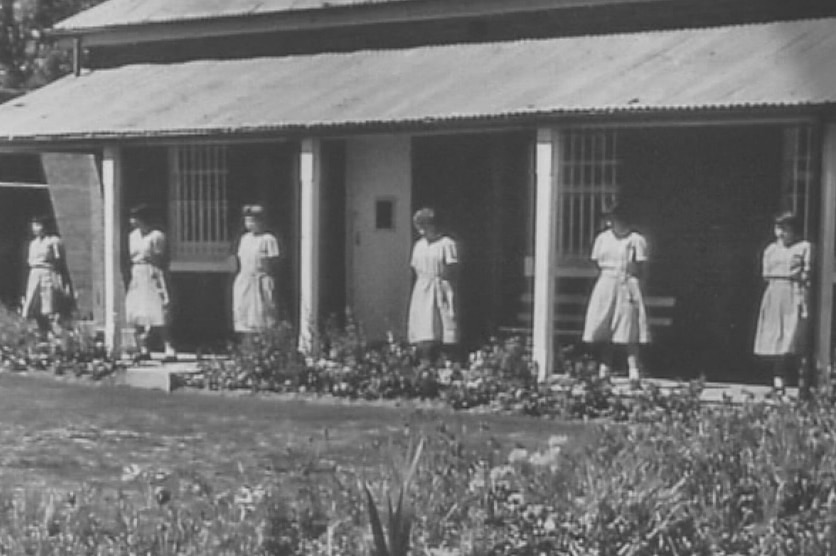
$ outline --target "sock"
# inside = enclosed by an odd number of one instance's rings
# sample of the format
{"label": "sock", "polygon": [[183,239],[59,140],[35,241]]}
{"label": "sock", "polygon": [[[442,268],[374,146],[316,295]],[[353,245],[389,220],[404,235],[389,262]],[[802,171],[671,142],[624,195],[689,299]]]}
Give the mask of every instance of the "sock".
{"label": "sock", "polygon": [[640,378],[640,371],[638,367],[630,367],[628,371],[628,374],[629,380],[639,380]]}
{"label": "sock", "polygon": [[606,378],[610,376],[611,368],[607,365],[602,363],[599,367],[599,378]]}

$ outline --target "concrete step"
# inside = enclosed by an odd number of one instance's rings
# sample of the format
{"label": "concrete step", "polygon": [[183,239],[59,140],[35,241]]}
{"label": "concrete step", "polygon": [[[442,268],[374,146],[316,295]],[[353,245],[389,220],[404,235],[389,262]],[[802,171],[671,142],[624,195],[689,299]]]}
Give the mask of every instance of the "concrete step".
{"label": "concrete step", "polygon": [[153,354],[151,360],[138,363],[131,363],[125,372],[120,383],[131,387],[147,389],[160,390],[171,393],[175,386],[173,376],[200,372],[199,363],[196,356],[192,354],[178,354],[177,362],[162,362],[163,354]]}

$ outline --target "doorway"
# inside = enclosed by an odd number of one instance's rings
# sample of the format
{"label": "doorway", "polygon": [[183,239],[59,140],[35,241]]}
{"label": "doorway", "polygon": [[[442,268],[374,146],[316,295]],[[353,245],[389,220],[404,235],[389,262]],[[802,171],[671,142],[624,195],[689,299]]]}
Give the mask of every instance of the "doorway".
{"label": "doorway", "polygon": [[528,244],[529,177],[533,136],[528,133],[497,133],[487,134],[416,137],[413,142],[413,211],[425,206],[434,207],[443,230],[456,240],[460,262],[458,295],[459,299],[461,342],[464,349],[469,350],[476,348],[496,332],[499,325],[513,320],[520,298],[526,287],[524,267]]}
{"label": "doorway", "polygon": [[761,381],[752,349],[758,309],[763,287],[760,271],[760,257],[763,249],[772,239],[771,218],[781,207],[782,151],[782,130],[775,126],[635,130],[626,132],[622,142],[623,168],[623,197],[635,208],[637,228],[648,236],[652,256],[647,279],[648,294],[675,296],[676,304],[672,326],[655,342],[650,355],[654,374],[687,378],[704,376],[710,380],[733,381]]}

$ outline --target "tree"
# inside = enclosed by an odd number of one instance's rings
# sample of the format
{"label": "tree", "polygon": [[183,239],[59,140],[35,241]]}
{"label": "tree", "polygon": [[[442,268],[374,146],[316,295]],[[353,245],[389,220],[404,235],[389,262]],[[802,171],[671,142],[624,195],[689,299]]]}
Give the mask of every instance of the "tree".
{"label": "tree", "polygon": [[72,15],[102,2],[104,0],[0,0],[0,86],[6,89],[23,90],[33,89],[67,73],[71,68],[71,56],[65,49],[58,48],[47,38],[45,31],[58,22]]}

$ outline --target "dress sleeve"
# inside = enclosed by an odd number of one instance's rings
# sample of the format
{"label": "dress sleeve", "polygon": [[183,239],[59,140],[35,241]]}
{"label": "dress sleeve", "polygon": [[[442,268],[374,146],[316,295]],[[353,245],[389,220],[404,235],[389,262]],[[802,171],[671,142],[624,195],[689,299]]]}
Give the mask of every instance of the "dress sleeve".
{"label": "dress sleeve", "polygon": [[448,238],[444,243],[443,249],[444,263],[447,265],[451,265],[456,264],[459,262],[457,246],[454,240]]}
{"label": "dress sleeve", "polygon": [[280,255],[280,251],[278,241],[274,235],[270,234],[264,234],[264,241],[265,255],[269,258],[278,258]]}
{"label": "dress sleeve", "polygon": [[156,231],[151,238],[151,241],[149,242],[149,246],[153,255],[157,257],[162,257],[165,255],[166,247],[166,240],[165,236],[162,232]]}
{"label": "dress sleeve", "polygon": [[602,255],[603,243],[603,233],[599,233],[596,237],[594,241],[592,251],[590,256],[591,260],[596,262],[600,261]]}
{"label": "dress sleeve", "polygon": [[635,262],[646,262],[648,259],[648,249],[647,242],[645,237],[639,234],[635,234],[634,239],[633,246],[634,252],[633,254]]}
{"label": "dress sleeve", "polygon": [[54,261],[63,261],[64,257],[64,251],[63,244],[59,236],[53,236],[50,241],[49,246],[52,256]]}
{"label": "dress sleeve", "polygon": [[767,278],[769,275],[769,260],[771,255],[772,243],[764,249],[762,256],[762,271],[761,273],[763,278]]}

